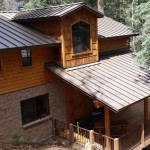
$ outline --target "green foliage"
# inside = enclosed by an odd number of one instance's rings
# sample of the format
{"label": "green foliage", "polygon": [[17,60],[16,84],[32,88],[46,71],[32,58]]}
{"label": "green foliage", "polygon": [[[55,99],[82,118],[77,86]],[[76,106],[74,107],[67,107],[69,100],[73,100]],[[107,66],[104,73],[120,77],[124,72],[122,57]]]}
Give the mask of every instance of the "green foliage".
{"label": "green foliage", "polygon": [[27,4],[26,2],[25,9],[29,9],[40,8],[48,7],[48,5],[55,5],[66,4],[70,3],[83,2],[89,5],[94,8],[96,7],[96,1],[94,0],[29,0]]}
{"label": "green foliage", "polygon": [[[143,65],[148,64],[146,63],[150,63],[150,0],[149,2],[143,3],[136,7],[134,15],[134,25],[137,30],[140,31],[140,35],[137,39],[136,37],[135,45],[136,47],[135,49],[137,53],[137,62],[138,62]],[[150,69],[150,66],[149,67]]]}
{"label": "green foliage", "polygon": [[15,145],[19,144],[20,140],[22,136],[20,134],[16,133],[12,135],[11,134],[11,138],[14,144],[17,144]]}

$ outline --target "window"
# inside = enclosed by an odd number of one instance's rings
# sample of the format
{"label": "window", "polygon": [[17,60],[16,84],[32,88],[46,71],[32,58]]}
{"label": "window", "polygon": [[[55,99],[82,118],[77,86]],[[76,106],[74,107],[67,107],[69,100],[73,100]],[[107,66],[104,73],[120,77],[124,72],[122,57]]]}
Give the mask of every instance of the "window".
{"label": "window", "polygon": [[73,48],[73,53],[79,53],[87,51],[90,51],[90,25],[81,21],[72,26],[72,32]]}
{"label": "window", "polygon": [[21,102],[21,109],[22,119],[22,123],[23,125],[27,123],[29,123],[38,119],[40,119],[49,115],[50,115],[49,108],[49,101],[48,94],[44,94],[46,95],[43,95],[26,100],[22,101]]}
{"label": "window", "polygon": [[32,65],[31,56],[31,50],[29,49],[25,49],[27,50],[21,50],[22,64],[23,67],[27,66],[31,66]]}

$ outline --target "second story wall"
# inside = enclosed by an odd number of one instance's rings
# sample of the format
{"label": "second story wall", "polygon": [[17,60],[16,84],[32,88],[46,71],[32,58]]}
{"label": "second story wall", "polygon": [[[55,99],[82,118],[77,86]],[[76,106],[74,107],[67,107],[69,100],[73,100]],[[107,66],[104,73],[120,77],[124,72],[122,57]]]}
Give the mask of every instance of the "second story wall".
{"label": "second story wall", "polygon": [[53,82],[53,81],[57,79],[51,74],[45,70],[44,64],[45,62],[54,61],[58,58],[56,58],[56,54],[57,48],[55,47],[53,48],[43,48],[33,49],[31,50],[32,60],[32,65],[30,66],[22,67],[21,55],[21,51],[19,50],[14,50],[0,53],[0,57],[2,69],[0,72],[0,94],[4,94],[5,93],[19,90],[47,83]]}

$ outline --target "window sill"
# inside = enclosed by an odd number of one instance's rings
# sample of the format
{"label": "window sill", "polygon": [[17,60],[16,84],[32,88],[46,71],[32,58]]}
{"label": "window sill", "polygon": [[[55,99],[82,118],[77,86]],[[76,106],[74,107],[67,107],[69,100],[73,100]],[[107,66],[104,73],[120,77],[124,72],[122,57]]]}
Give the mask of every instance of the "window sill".
{"label": "window sill", "polygon": [[75,54],[72,54],[72,57],[83,55],[88,54],[92,54],[92,51],[88,51],[84,52]]}
{"label": "window sill", "polygon": [[45,117],[41,119],[39,119],[30,123],[28,123],[24,125],[22,125],[22,128],[25,129],[36,125],[48,120],[52,118],[50,116],[46,116],[48,117]]}

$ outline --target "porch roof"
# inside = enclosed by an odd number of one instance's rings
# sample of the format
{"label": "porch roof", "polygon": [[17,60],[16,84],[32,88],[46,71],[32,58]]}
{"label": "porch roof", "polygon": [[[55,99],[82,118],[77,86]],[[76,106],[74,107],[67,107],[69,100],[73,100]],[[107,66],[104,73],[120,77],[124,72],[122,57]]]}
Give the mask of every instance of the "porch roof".
{"label": "porch roof", "polygon": [[145,69],[138,66],[134,64],[134,55],[131,53],[123,53],[125,54],[116,55],[108,57],[103,59],[98,62],[68,69],[63,69],[58,66],[59,65],[53,64],[46,64],[46,68],[53,73],[80,90],[93,98],[98,100],[102,103],[107,106],[112,110],[116,112],[120,111],[137,102],[146,98],[150,96],[150,72],[146,71]]}

